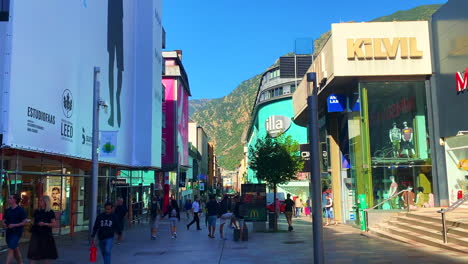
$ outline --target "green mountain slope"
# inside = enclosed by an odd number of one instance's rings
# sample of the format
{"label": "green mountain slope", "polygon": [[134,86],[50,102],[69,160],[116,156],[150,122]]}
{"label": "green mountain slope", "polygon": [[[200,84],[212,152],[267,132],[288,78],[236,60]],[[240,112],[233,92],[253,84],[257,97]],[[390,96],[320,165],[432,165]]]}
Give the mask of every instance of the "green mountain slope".
{"label": "green mountain slope", "polygon": [[205,107],[207,103],[211,101],[211,99],[192,99],[194,100],[190,100],[189,107],[189,116],[191,116],[196,112]]}
{"label": "green mountain slope", "polygon": [[[195,121],[204,128],[210,138],[215,144],[215,152],[218,157],[220,166],[226,169],[231,170],[235,169],[242,158],[243,152],[243,147],[242,139],[247,131],[251,113],[254,103],[261,75],[261,73],[243,82],[228,95],[222,98],[209,100],[205,101],[201,100],[190,100],[192,114],[191,119]],[[384,21],[428,20],[430,17],[441,5],[425,5],[404,11],[399,11],[393,14],[375,19],[373,22]],[[326,32],[314,42],[315,51],[318,52],[330,36],[330,32]]]}
{"label": "green mountain slope", "polygon": [[204,107],[193,114],[191,118],[204,128],[212,142],[214,142],[216,154],[222,167],[228,169],[234,169],[241,160],[243,152],[243,146],[241,142],[244,133],[246,133],[247,125],[250,120],[250,115],[254,102],[260,79],[260,74],[243,82],[232,92],[228,95],[222,98],[210,100]]}

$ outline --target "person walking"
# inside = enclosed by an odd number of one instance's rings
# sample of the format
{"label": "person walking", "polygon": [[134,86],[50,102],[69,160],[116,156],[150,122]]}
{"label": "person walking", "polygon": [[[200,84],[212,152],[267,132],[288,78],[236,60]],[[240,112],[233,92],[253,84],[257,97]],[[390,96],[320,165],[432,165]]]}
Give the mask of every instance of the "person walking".
{"label": "person walking", "polygon": [[117,200],[117,204],[115,208],[114,212],[116,216],[118,221],[117,226],[117,233],[118,237],[117,240],[117,244],[119,244],[122,242],[123,236],[123,231],[125,224],[125,219],[128,213],[128,209],[127,208],[124,204],[123,202],[123,198],[120,198],[120,196]]}
{"label": "person walking", "polygon": [[285,201],[285,216],[287,220],[288,224],[288,231],[292,231],[293,230],[292,221],[292,216],[295,205],[294,200],[293,202],[290,198],[291,194],[287,194],[287,198]]}
{"label": "person walking", "polygon": [[307,197],[309,198],[306,201],[306,206],[307,206],[305,210],[305,215],[307,216],[311,215],[311,197]]}
{"label": "person walking", "polygon": [[184,207],[186,214],[187,220],[191,219],[190,218],[191,210],[192,206],[192,202],[189,198],[188,200],[186,200]]}
{"label": "person walking", "polygon": [[38,205],[39,208],[34,211],[34,221],[33,225],[31,229],[31,236],[29,244],[28,252],[27,256],[31,263],[35,263],[42,260],[46,263],[48,263],[48,260],[54,260],[58,258],[57,248],[52,233],[52,229],[56,224],[55,214],[51,208],[51,201],[50,197],[45,195],[39,198]]}
{"label": "person walking", "polygon": [[170,230],[172,239],[178,238],[177,237],[177,231],[176,224],[177,226],[177,221],[180,221],[180,210],[177,201],[174,199],[172,199],[170,204],[166,213],[163,217],[167,215],[169,216],[170,226]]}
{"label": "person walking", "polygon": [[187,225],[187,230],[189,230],[190,226],[194,223],[196,222],[197,228],[197,230],[201,230],[200,225],[199,216],[200,210],[200,206],[197,195],[194,197],[194,201],[192,204],[192,212],[194,216],[193,215],[193,220],[188,224]]}
{"label": "person walking", "polygon": [[162,211],[161,208],[159,198],[158,196],[154,196],[152,199],[151,203],[150,212],[150,222],[151,230],[150,228],[151,234],[151,240],[155,240],[157,236],[157,230],[159,225],[159,221],[158,217],[160,216]]}
{"label": "person walking", "polygon": [[23,263],[21,253],[19,249],[18,244],[23,232],[23,227],[27,222],[25,210],[19,206],[21,199],[20,195],[16,194],[9,196],[8,202],[10,206],[4,213],[4,219],[3,224],[6,231],[6,242],[8,249],[6,264],[10,264],[15,258],[17,263]]}
{"label": "person walking", "polygon": [[93,227],[93,231],[91,237],[93,242],[94,241],[96,233],[98,234],[99,245],[104,262],[104,264],[111,264],[111,252],[113,243],[114,235],[118,230],[118,220],[115,214],[112,213],[113,205],[111,202],[107,202],[104,207],[105,207],[105,212],[100,214],[96,219]]}
{"label": "person walking", "polygon": [[228,196],[226,195],[225,194],[221,202],[220,203],[219,207],[220,227],[219,231],[220,233],[220,237],[222,240],[226,240],[226,239],[223,234],[224,232],[224,226],[228,220],[230,221],[233,215],[233,214],[229,212],[228,200]]}
{"label": "person walking", "polygon": [[235,203],[233,212],[234,214],[235,223],[236,229],[239,229],[239,241],[242,241],[243,239],[244,221],[244,217],[241,213],[241,207],[243,204],[239,196],[237,196],[233,199],[235,199]]}
{"label": "person walking", "polygon": [[296,218],[300,216],[301,214],[301,212],[303,205],[301,201],[301,198],[300,200],[298,196],[295,200],[295,216]]}
{"label": "person walking", "polygon": [[325,226],[326,226],[330,225],[330,221],[332,220],[334,221],[334,225],[337,225],[337,223],[334,219],[333,210],[333,201],[330,194],[328,192],[326,195],[326,200],[327,202],[325,206],[325,212],[326,222]]}
{"label": "person walking", "polygon": [[206,209],[207,211],[206,216],[208,223],[208,228],[209,232],[208,237],[213,238],[215,238],[214,233],[215,235],[216,224],[219,207],[218,203],[215,198],[215,197],[212,193],[209,197],[209,201],[206,205]]}

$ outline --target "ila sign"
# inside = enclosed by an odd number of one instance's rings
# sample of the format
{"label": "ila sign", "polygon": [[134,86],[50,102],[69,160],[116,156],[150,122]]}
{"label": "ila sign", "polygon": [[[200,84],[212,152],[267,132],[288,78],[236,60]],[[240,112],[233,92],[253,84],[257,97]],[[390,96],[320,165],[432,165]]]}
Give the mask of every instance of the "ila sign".
{"label": "ila sign", "polygon": [[456,82],[456,86],[457,92],[461,92],[467,89],[468,87],[468,66],[465,70],[464,74],[462,76],[462,73],[458,72],[455,74]]}
{"label": "ila sign", "polygon": [[265,122],[265,128],[268,134],[272,137],[276,137],[280,134],[286,131],[290,128],[291,122],[290,118],[289,118],[285,116],[274,115],[267,118]]}

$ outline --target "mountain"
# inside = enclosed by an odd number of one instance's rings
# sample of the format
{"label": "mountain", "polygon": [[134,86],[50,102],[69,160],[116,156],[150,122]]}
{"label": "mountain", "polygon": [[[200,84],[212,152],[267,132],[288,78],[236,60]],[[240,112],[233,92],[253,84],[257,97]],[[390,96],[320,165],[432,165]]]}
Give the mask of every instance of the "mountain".
{"label": "mountain", "polygon": [[194,100],[190,100],[189,105],[189,116],[191,116],[196,112],[205,107],[207,103],[211,101],[211,99],[192,99]]}
{"label": "mountain", "polygon": [[241,140],[247,131],[250,120],[250,116],[253,106],[261,75],[257,75],[247,80],[242,82],[235,90],[225,97],[208,101],[205,105],[192,115],[191,119],[195,121],[205,129],[210,139],[215,145],[215,150],[221,167],[230,170],[234,169],[241,160],[243,153],[243,147]]}
{"label": "mountain", "polygon": [[[191,100],[190,105],[191,119],[203,127],[212,141],[215,145],[215,150],[220,166],[228,170],[234,170],[237,166],[242,158],[244,146],[242,140],[247,132],[248,126],[250,122],[252,108],[253,108],[260,79],[262,73],[243,82],[228,95],[222,98],[212,99]],[[385,16],[372,20],[372,22],[395,21],[428,20],[431,16],[441,5],[425,5],[404,11],[399,11],[387,16]],[[314,43],[315,51],[318,53],[330,35],[330,30],[320,36]]]}

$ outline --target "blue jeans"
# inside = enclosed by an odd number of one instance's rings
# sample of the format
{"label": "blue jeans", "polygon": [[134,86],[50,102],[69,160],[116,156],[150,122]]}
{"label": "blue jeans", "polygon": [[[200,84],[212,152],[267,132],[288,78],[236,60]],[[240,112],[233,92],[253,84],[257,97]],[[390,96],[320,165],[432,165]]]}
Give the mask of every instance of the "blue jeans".
{"label": "blue jeans", "polygon": [[104,263],[105,264],[111,264],[111,252],[113,244],[113,238],[107,238],[109,239],[100,240],[99,243],[100,249],[103,257]]}
{"label": "blue jeans", "polygon": [[301,212],[301,208],[300,207],[296,207],[296,217],[300,216]]}

